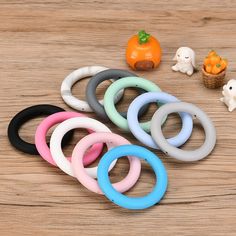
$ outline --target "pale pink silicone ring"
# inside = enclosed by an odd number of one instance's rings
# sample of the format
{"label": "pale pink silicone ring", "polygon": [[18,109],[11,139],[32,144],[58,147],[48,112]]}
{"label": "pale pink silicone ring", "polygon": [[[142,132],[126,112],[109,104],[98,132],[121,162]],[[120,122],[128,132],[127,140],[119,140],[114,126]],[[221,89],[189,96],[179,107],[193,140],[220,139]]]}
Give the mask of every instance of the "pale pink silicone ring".
{"label": "pale pink silicone ring", "polygon": [[[68,119],[76,117],[86,117],[86,116],[80,113],[76,112],[59,112],[54,114],[53,114],[44,119],[37,128],[35,135],[35,144],[38,151],[42,158],[51,164],[55,166],[56,166],[56,164],[52,157],[50,150],[46,142],[46,137],[48,130],[56,124],[60,123]],[[94,162],[101,153],[103,149],[103,143],[95,143],[89,150],[85,155],[83,159],[83,164],[86,166]],[[94,132],[92,130],[88,130],[89,134],[90,133]],[[70,157],[67,158],[70,160]]]}
{"label": "pale pink silicone ring", "polygon": [[[83,162],[83,158],[84,154],[89,147],[93,144],[103,142],[107,144],[108,150],[115,146],[124,145],[130,144],[130,142],[124,138],[119,135],[112,133],[100,133],[93,133],[86,136],[79,141],[75,147],[72,154],[72,159],[71,161],[73,170],[76,177],[82,185],[93,192],[100,194],[103,194],[96,180],[91,177],[87,174],[87,171],[93,168],[84,168]],[[130,164],[130,168],[128,173],[126,177],[121,181],[113,184],[113,187],[119,192],[124,192],[128,190],[135,185],[140,175],[141,167],[141,163],[138,158],[131,156],[127,156]],[[96,168],[98,167],[93,167]]]}

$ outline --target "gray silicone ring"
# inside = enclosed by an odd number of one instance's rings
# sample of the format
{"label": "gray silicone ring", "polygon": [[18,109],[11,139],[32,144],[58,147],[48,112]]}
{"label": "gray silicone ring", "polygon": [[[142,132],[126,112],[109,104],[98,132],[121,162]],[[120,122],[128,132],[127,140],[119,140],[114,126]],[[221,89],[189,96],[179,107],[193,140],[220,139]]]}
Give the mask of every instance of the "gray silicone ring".
{"label": "gray silicone ring", "polygon": [[[151,123],[151,134],[156,143],[165,154],[182,161],[188,161],[188,162],[200,160],[209,155],[213,149],[216,143],[216,130],[212,122],[208,116],[201,109],[194,105],[189,103],[181,102],[175,102],[173,103],[169,103],[162,106],[156,111],[152,118]],[[199,148],[195,150],[191,151],[182,150],[170,145],[167,141],[162,132],[161,125],[164,117],[169,114],[176,112],[185,112],[191,114],[193,118],[197,118],[201,123],[204,129],[205,133],[205,140],[203,145]]]}
{"label": "gray silicone ring", "polygon": [[[96,89],[100,83],[101,83],[106,80],[112,79],[116,80],[120,79],[124,77],[134,77],[132,76],[138,77],[135,74],[128,71],[117,69],[109,69],[98,73],[92,77],[88,83],[86,90],[86,99],[89,105],[99,117],[107,121],[109,120],[109,119],[102,104],[99,103],[97,98],[96,97]],[[139,116],[144,115],[148,108],[148,103],[147,105],[142,107],[142,109],[140,109]],[[124,112],[119,113],[124,117],[126,118],[128,113]],[[142,89],[138,89],[140,94],[145,93],[146,91]]]}

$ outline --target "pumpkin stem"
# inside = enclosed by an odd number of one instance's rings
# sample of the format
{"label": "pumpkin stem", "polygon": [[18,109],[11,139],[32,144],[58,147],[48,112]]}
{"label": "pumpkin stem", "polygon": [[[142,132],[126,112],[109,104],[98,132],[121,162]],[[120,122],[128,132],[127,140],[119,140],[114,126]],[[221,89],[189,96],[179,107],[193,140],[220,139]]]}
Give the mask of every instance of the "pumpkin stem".
{"label": "pumpkin stem", "polygon": [[142,44],[147,43],[150,37],[150,34],[147,33],[143,30],[141,30],[141,32],[140,30],[138,34],[139,44]]}

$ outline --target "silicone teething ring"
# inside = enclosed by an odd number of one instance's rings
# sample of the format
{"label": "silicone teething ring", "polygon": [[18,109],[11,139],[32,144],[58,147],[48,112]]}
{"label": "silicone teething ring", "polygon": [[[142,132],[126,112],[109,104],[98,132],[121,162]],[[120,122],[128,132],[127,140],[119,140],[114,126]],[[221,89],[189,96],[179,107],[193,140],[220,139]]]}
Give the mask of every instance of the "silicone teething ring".
{"label": "silicone teething ring", "polygon": [[[169,94],[162,92],[149,92],[139,96],[135,99],[133,101],[130,105],[128,111],[127,119],[129,127],[129,128],[132,133],[139,141],[148,146],[155,149],[159,149],[159,148],[156,144],[156,143],[150,135],[140,128],[138,118],[138,113],[141,107],[149,103],[155,102],[157,101],[162,103],[179,102],[179,100],[175,97]],[[179,113],[180,116],[182,120],[182,128],[179,134],[172,138],[168,139],[168,142],[173,146],[174,146],[178,147],[182,145],[188,140],[192,133],[193,124],[192,117],[192,116],[187,113]]]}
{"label": "silicone teething ring", "polygon": [[[155,113],[152,118],[151,123],[151,133],[153,138],[162,151],[168,155],[179,160],[184,161],[197,161],[202,159],[210,154],[214,147],[216,143],[216,131],[214,126],[212,122],[206,114],[206,113],[196,106],[192,104],[184,102],[179,102],[173,103],[166,104],[159,108]],[[205,133],[205,141],[203,145],[199,148],[193,151],[188,151],[179,149],[169,144],[162,133],[161,124],[162,119],[167,115],[174,112],[185,112],[190,114],[194,117],[199,119],[204,129]]]}
{"label": "silicone teething ring", "polygon": [[[106,126],[102,123],[94,119],[86,117],[78,117],[74,118],[71,118],[63,122],[57,126],[52,134],[50,141],[50,149],[52,156],[53,159],[59,168],[66,173],[71,176],[75,177],[75,175],[72,168],[71,163],[69,160],[67,160],[62,151],[61,146],[61,141],[64,135],[69,131],[73,129],[80,128],[90,129],[96,132],[110,132],[111,134],[111,130]],[[90,172],[91,176],[91,177],[96,178],[97,171],[95,170]],[[111,170],[114,166],[116,162],[113,162],[110,167]]]}
{"label": "silicone teething ring", "polygon": [[[62,122],[68,119],[75,117],[86,117],[86,116],[80,113],[74,112],[59,112],[49,116],[42,121],[37,128],[35,135],[35,144],[38,151],[42,158],[48,162],[53,165],[57,165],[53,159],[49,148],[46,142],[46,135],[49,129],[54,126],[54,125]],[[98,143],[94,145],[93,145],[90,150],[86,153],[83,159],[83,164],[86,166],[90,164],[95,161],[97,157],[101,154],[103,148],[103,144],[102,143]],[[90,133],[94,132],[88,128],[88,132]]]}
{"label": "silicone teething ring", "polygon": [[[109,69],[98,73],[92,77],[88,83],[86,90],[86,97],[87,101],[90,106],[98,116],[102,118],[103,120],[108,121],[109,119],[102,104],[97,100],[96,95],[96,89],[100,83],[111,78],[113,78],[116,80],[120,79],[124,77],[127,77],[132,76],[130,77],[136,76],[136,75],[128,71],[116,69]],[[148,108],[148,106],[145,106],[140,109],[139,116],[143,115],[146,111]],[[127,113],[125,112],[120,112],[121,116],[126,117],[127,117]],[[146,91],[142,89],[139,89],[140,94],[145,93]],[[115,100],[117,100],[116,98],[115,96]]]}
{"label": "silicone teething ring", "polygon": [[[126,119],[119,114],[115,107],[114,100],[115,95],[122,89],[129,87],[136,87],[141,88],[149,92],[159,92],[161,91],[159,87],[154,83],[145,79],[138,77],[126,77],[116,81],[112,84],[110,85],[106,91],[104,98],[104,107],[107,114],[111,121],[115,124],[122,129],[126,131],[129,131],[128,123]],[[145,122],[140,124],[143,129],[148,132],[150,131],[150,122]]]}
{"label": "silicone teething ring", "polygon": [[[122,207],[129,209],[144,209],[152,206],[160,201],[164,195],[167,189],[168,177],[164,166],[159,158],[155,154],[144,148],[140,146],[134,145],[124,145],[113,148],[104,155],[99,163],[98,168],[98,183],[101,189],[109,200]],[[155,173],[157,180],[156,184],[153,189],[151,193],[143,197],[129,197],[122,194],[116,191],[114,187],[111,184],[108,174],[108,169],[111,162],[126,155],[132,155],[148,162],[152,167]]]}
{"label": "silicone teething ring", "polygon": [[[78,81],[87,77],[92,76],[100,72],[108,69],[109,68],[98,66],[90,66],[86,67],[82,67],[74,71],[67,76],[63,81],[61,85],[61,95],[65,103],[76,110],[80,111],[93,112],[89,105],[86,101],[81,100],[77,98],[72,95],[72,86]],[[115,101],[116,103],[120,100],[123,95],[123,91],[119,91],[121,92],[116,96]],[[103,103],[103,99],[98,102]]]}
{"label": "silicone teething ring", "polygon": [[[61,108],[53,105],[46,104],[42,104],[40,105],[36,105],[26,108],[15,115],[10,122],[8,128],[8,137],[11,144],[17,149],[25,153],[27,153],[33,155],[39,155],[38,151],[35,145],[35,144],[27,142],[22,139],[19,134],[19,130],[23,124],[34,118],[42,116],[47,116],[55,113],[64,111],[65,110]],[[62,145],[63,146],[70,140],[73,134],[72,131],[65,136],[63,140]]]}
{"label": "silicone teething ring", "polygon": [[[72,158],[72,166],[75,174],[80,183],[84,185],[85,187],[93,192],[100,194],[103,194],[101,190],[98,185],[97,181],[88,175],[88,167],[86,170],[83,165],[83,156],[87,149],[92,145],[99,142],[103,142],[107,144],[108,149],[113,148],[117,145],[131,144],[130,142],[124,138],[119,135],[112,133],[94,133],[86,136],[78,142],[73,151]],[[130,165],[129,173],[123,180],[117,183],[113,184],[113,187],[119,192],[124,192],[130,189],[137,181],[140,175],[141,167],[141,163],[139,159],[134,157],[128,157]],[[97,166],[96,169],[97,172]]]}

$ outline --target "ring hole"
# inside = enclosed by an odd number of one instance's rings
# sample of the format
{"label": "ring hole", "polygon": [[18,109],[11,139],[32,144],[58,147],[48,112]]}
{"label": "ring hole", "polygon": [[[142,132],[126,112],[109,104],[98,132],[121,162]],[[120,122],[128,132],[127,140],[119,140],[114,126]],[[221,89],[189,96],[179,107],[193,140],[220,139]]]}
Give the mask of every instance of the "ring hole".
{"label": "ring hole", "polygon": [[141,197],[145,196],[150,193],[158,180],[153,169],[153,168],[148,161],[148,156],[146,156],[144,155],[141,161],[142,163],[141,169],[142,169],[141,173],[140,174],[139,180],[135,185],[135,186],[128,191],[125,195],[131,197]]}
{"label": "ring hole", "polygon": [[75,83],[73,85],[71,89],[71,92],[72,96],[80,100],[86,101],[86,92],[85,94],[86,89],[85,89],[88,83],[90,77],[82,79],[79,80]]}
{"label": "ring hole", "polygon": [[[31,119],[22,125],[19,130],[19,136],[25,141],[34,144],[35,142],[35,137],[34,135],[39,124],[44,120],[47,115],[44,115],[39,117],[33,118]],[[52,132],[49,129],[46,139],[49,143]]]}
{"label": "ring hole", "polygon": [[127,111],[129,107],[129,106],[134,99],[135,98],[140,95],[140,91],[137,89],[135,85],[132,87],[125,88],[124,94],[122,98],[122,101],[121,101],[115,105],[116,108],[118,112],[127,112]]}
{"label": "ring hole", "polygon": [[[104,95],[107,89],[112,83],[110,80],[105,80],[100,83],[98,85],[96,89],[96,96],[97,100],[102,100],[104,97]],[[116,96],[118,96],[117,94]]]}
{"label": "ring hole", "polygon": [[182,145],[181,148],[183,150],[188,151],[192,151],[199,148],[204,144],[205,140],[205,132],[203,127],[199,119],[195,119],[196,116],[197,118],[197,115],[193,115],[193,129],[190,137],[187,142]]}
{"label": "ring hole", "polygon": [[178,113],[173,113],[169,114],[167,119],[165,123],[163,124],[162,129],[163,134],[166,139],[169,138],[175,137],[181,131],[182,125],[182,121]]}
{"label": "ring hole", "polygon": [[148,109],[145,113],[145,114],[138,118],[139,122],[146,122],[150,121],[152,117],[158,108],[157,102],[150,102],[152,103],[148,103]]}
{"label": "ring hole", "polygon": [[[87,129],[83,128],[76,128],[78,129],[74,129],[73,139],[68,142],[66,146],[63,148],[62,149],[63,152],[66,157],[70,157],[72,153],[74,148],[78,142],[79,141],[88,134],[88,133]],[[97,166],[100,159],[100,158],[96,158],[98,159],[89,166],[90,167],[92,167]],[[107,151],[106,145],[105,144],[103,149],[104,149],[100,155],[100,157]],[[91,147],[89,147],[86,152],[88,152],[89,149],[91,149]],[[49,130],[53,131],[55,129],[53,128]]]}
{"label": "ring hole", "polygon": [[[141,175],[140,175],[138,183],[134,184],[136,185],[124,194],[127,196],[132,197],[140,196],[141,197],[146,195],[151,192],[156,182],[156,177],[154,172],[152,168],[149,164],[148,162],[144,161],[146,159],[143,159],[142,163],[142,167]],[[127,176],[130,166],[130,164],[127,157],[123,155],[117,162],[117,163],[113,169],[109,172],[110,180],[111,183],[116,183],[122,180],[124,180],[125,176]],[[131,157],[133,157],[132,154]]]}

